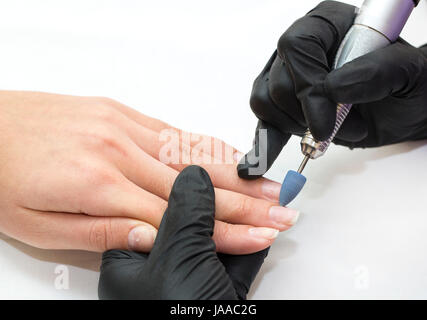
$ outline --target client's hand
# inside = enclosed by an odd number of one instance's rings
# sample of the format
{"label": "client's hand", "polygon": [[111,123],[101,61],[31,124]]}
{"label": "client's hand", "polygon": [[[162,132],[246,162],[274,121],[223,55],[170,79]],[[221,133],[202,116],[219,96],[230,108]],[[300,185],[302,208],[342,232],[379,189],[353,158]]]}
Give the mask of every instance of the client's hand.
{"label": "client's hand", "polygon": [[236,256],[215,253],[215,244],[212,237],[214,227],[215,195],[213,186],[206,171],[197,166],[190,166],[183,170],[178,176],[173,186],[169,199],[168,207],[163,217],[155,244],[150,254],[140,253],[118,250],[104,252],[98,290],[100,299],[239,299],[245,299],[247,293],[267,254],[268,249],[252,254]]}
{"label": "client's hand", "polygon": [[[235,150],[216,139],[204,139],[213,143],[213,148],[200,148],[200,142],[188,138],[190,134],[179,131],[162,122],[143,115],[117,102],[106,98],[80,97],[29,92],[15,92],[1,91],[0,99],[0,232],[37,247],[55,249],[81,249],[95,251],[104,251],[110,249],[129,249],[148,252],[151,248],[164,212],[172,185],[180,170],[192,163],[203,161],[201,165],[208,171],[216,188],[216,218],[214,239],[218,250],[222,252],[243,254],[258,251],[269,246],[277,234],[277,230],[286,230],[295,222],[296,211],[277,206],[280,184],[264,179],[250,182],[239,179],[235,171],[237,160],[225,163],[215,150]],[[173,158],[178,152],[181,156],[178,160]],[[178,139],[173,138],[173,133],[178,133]],[[171,162],[166,165],[162,160]]]}

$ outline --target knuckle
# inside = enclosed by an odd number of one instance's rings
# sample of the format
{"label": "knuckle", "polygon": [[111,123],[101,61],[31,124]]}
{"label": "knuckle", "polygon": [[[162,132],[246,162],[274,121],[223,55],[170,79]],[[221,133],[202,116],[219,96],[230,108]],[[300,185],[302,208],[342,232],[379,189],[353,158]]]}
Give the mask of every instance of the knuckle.
{"label": "knuckle", "polygon": [[113,146],[116,144],[116,140],[115,136],[111,134],[107,128],[103,127],[93,131],[89,134],[90,139],[94,141],[91,141],[97,146],[103,148],[107,146]]}
{"label": "knuckle", "polygon": [[119,103],[115,100],[107,97],[93,97],[93,98],[99,105],[107,107],[113,107],[117,105]]}
{"label": "knuckle", "polygon": [[338,5],[336,1],[323,0],[310,12],[312,12],[318,9],[332,9]]}
{"label": "knuckle", "polygon": [[117,111],[112,108],[111,109],[108,105],[102,104],[102,106],[96,109],[96,117],[100,120],[107,123],[114,123],[117,118]]}
{"label": "knuckle", "polygon": [[91,104],[94,107],[88,111],[97,119],[109,123],[113,123],[117,120],[119,113],[115,107],[118,103],[118,102],[112,99],[104,97],[92,97]]}
{"label": "knuckle", "polygon": [[337,1],[323,0],[313,9],[307,15],[321,15],[327,18],[333,18],[333,15],[340,13],[343,19],[344,20],[348,20],[353,21],[349,19],[355,15],[355,7],[349,4]]}
{"label": "knuckle", "polygon": [[268,112],[269,99],[267,88],[266,89],[267,84],[263,85],[264,84],[259,83],[259,81],[263,81],[263,79],[257,79],[255,85],[254,84],[254,89],[251,94],[250,101],[250,105],[251,109],[254,113],[256,115],[259,117],[263,117],[263,115],[267,112]]}
{"label": "knuckle", "polygon": [[246,218],[247,214],[249,211],[248,210],[251,206],[251,199],[247,197],[243,196],[245,197],[240,198],[235,205],[235,208],[231,211],[233,221],[237,221],[241,222],[242,221]]}
{"label": "knuckle", "polygon": [[107,251],[110,247],[110,241],[109,241],[113,234],[112,231],[111,218],[104,218],[102,219],[96,219],[92,224],[89,229],[88,240],[88,246],[93,249],[97,251]]}
{"label": "knuckle", "polygon": [[221,225],[219,237],[220,241],[225,244],[230,243],[232,235],[231,229],[231,225],[226,223],[221,224]]}
{"label": "knuckle", "polygon": [[299,48],[301,44],[302,40],[301,39],[301,35],[297,34],[295,30],[292,27],[282,35],[279,39],[277,49],[278,47],[278,52],[279,56],[283,59],[285,53],[291,51],[293,51]]}
{"label": "knuckle", "polygon": [[102,186],[116,184],[118,180],[114,174],[108,170],[101,168],[97,168],[88,174],[93,182],[95,186]]}
{"label": "knuckle", "polygon": [[93,150],[101,152],[109,151],[113,150],[123,156],[127,156],[126,150],[123,145],[120,141],[120,135],[114,127],[106,123],[104,123],[97,126],[92,127],[89,132],[85,132],[83,139],[85,144],[89,146]]}
{"label": "knuckle", "polygon": [[385,83],[382,81],[387,81],[387,79],[384,79],[385,72],[384,71],[384,67],[388,67],[387,66],[386,64],[376,60],[371,60],[367,62],[369,65],[368,69],[370,70],[371,74],[371,80],[378,81],[378,83]]}

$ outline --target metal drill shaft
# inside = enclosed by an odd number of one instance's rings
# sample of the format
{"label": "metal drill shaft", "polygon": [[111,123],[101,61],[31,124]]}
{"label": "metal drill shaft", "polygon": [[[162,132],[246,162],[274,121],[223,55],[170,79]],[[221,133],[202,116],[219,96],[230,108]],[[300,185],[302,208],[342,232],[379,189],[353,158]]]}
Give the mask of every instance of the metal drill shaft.
{"label": "metal drill shaft", "polygon": [[310,156],[308,155],[306,155],[303,160],[298,169],[298,173],[300,173],[301,174],[305,167],[307,163],[310,158]]}

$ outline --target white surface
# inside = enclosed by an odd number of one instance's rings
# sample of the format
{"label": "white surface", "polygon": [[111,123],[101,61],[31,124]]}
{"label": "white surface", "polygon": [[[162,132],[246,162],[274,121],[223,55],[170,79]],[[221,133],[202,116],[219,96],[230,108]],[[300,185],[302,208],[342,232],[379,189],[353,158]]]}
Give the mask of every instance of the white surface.
{"label": "white surface", "polygon": [[[205,133],[222,138],[243,151],[250,147],[256,120],[247,105],[253,79],[261,70],[274,49],[280,35],[291,23],[312,8],[318,1],[241,0],[193,1],[98,1],[88,0],[58,1],[2,0],[0,11],[0,88],[34,90],[82,95],[101,95],[119,100],[145,113],[191,131]],[[350,151],[340,147],[331,147],[326,156],[309,164],[305,172],[309,179],[304,190],[292,205],[304,213],[297,225],[290,231],[280,235],[253,287],[251,297],[260,299],[301,298],[427,298],[427,172],[426,168],[427,146],[425,141],[369,150]],[[86,252],[49,251],[32,248],[13,240],[0,240],[0,298],[65,298],[96,299],[100,255]],[[427,42],[427,10],[426,2],[422,1],[402,35],[416,46]],[[267,176],[280,182],[288,168],[296,168],[301,158],[298,139],[293,138]],[[68,290],[55,289],[55,269],[59,264],[68,266],[70,278]]]}

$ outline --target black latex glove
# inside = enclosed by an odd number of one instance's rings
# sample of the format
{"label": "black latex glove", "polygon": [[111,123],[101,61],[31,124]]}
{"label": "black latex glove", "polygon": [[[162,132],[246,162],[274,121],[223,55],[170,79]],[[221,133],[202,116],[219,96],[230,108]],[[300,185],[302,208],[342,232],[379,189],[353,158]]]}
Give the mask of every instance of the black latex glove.
{"label": "black latex glove", "polygon": [[102,263],[98,291],[100,299],[245,299],[248,291],[268,252],[268,249],[253,254],[237,256],[216,253],[215,244],[212,238],[214,223],[215,201],[214,188],[206,171],[198,166],[189,166],[180,173],[176,179],[169,198],[168,207],[164,215],[151,253],[147,254],[121,250],[111,250],[104,253]]}
{"label": "black latex glove", "polygon": [[[276,50],[254,83],[250,101],[251,108],[259,120],[253,148],[238,167],[238,176],[248,179],[255,179],[269,169],[292,134],[302,136],[308,126],[315,139],[323,141],[329,138],[334,128],[337,103],[352,103],[353,107],[333,142],[350,147],[374,147],[411,140],[427,139],[427,47],[415,48],[401,39],[387,47],[370,53],[346,64],[338,70],[331,71],[331,67],[340,44],[355,18],[355,7],[335,1],[324,1],[302,18],[298,20],[281,36]],[[267,145],[260,145],[258,138],[258,129],[267,129]],[[265,169],[251,174],[248,169],[258,167],[261,160],[266,164]]]}

